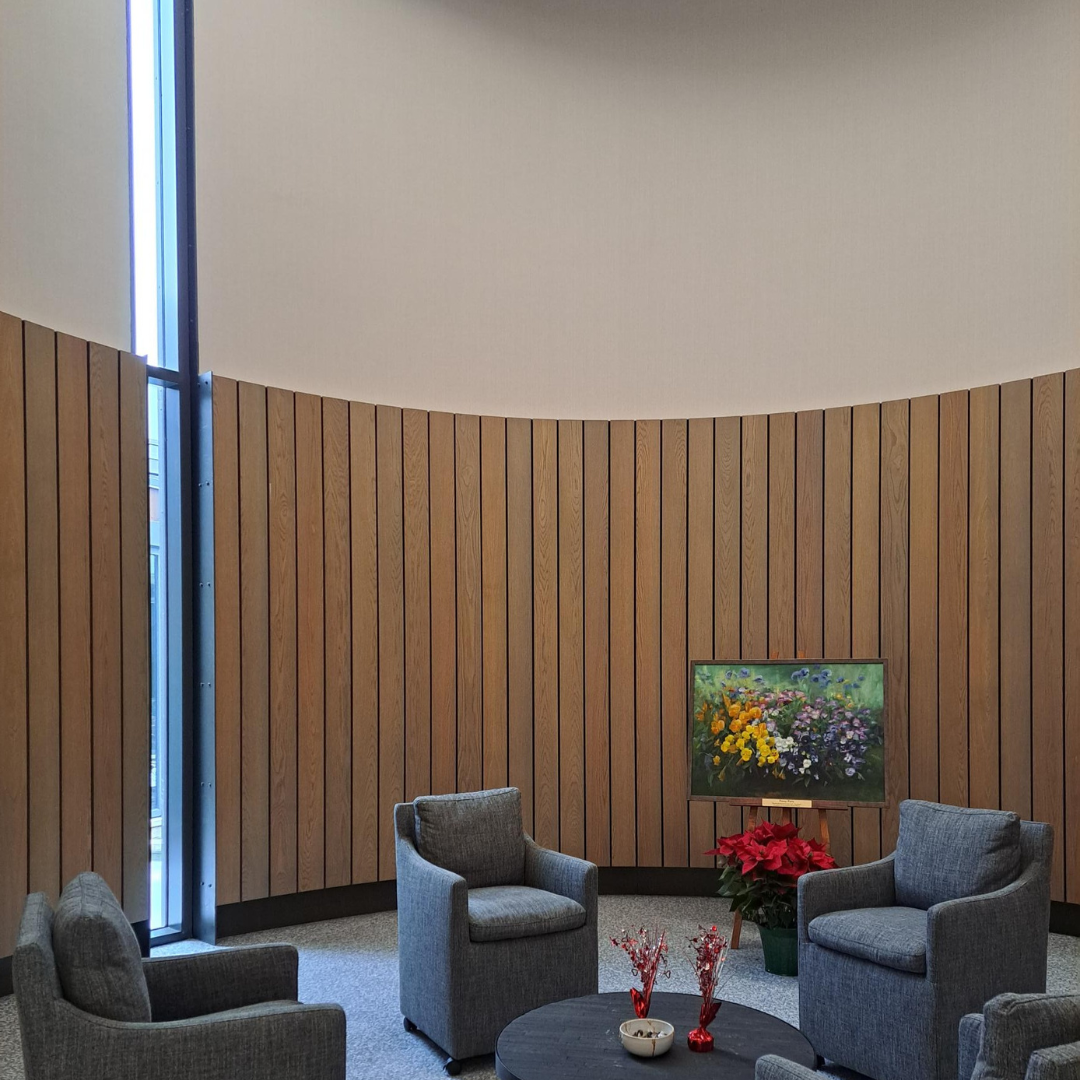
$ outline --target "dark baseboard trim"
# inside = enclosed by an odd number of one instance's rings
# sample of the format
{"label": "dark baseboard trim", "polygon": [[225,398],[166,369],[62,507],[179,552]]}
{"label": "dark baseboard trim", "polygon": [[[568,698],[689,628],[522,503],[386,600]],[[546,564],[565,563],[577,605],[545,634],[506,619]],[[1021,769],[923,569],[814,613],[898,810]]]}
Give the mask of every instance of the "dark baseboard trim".
{"label": "dark baseboard trim", "polygon": [[711,896],[717,895],[719,873],[715,868],[707,867],[598,867],[598,890],[601,895]]}
{"label": "dark baseboard trim", "polygon": [[0,957],[0,997],[13,994],[12,966],[12,957]]}
{"label": "dark baseboard trim", "polygon": [[1076,937],[1080,937],[1080,904],[1054,901],[1051,905],[1050,932]]}

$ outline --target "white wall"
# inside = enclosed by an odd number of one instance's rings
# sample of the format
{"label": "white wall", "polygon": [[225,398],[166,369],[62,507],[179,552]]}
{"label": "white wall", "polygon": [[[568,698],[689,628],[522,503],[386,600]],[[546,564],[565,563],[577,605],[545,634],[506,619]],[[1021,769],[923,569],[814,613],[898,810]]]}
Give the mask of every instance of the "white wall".
{"label": "white wall", "polygon": [[857,402],[974,386],[1080,363],[1080,4],[1075,0],[451,0],[207,0],[196,7],[195,52],[201,367],[265,383],[392,404],[504,414],[598,417],[728,414]]}
{"label": "white wall", "polygon": [[0,310],[115,347],[131,347],[127,62],[126,4],[121,0],[0,0]]}

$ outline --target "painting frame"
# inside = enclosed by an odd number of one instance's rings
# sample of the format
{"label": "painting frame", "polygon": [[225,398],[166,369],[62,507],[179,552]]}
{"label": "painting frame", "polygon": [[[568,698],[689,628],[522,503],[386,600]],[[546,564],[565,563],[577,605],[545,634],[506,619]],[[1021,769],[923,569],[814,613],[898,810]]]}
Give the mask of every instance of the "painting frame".
{"label": "painting frame", "polygon": [[[889,783],[893,736],[889,698],[889,662],[887,657],[828,657],[816,658],[798,657],[753,660],[749,659],[691,659],[688,664],[687,726],[686,735],[687,759],[687,794],[689,802],[706,802],[743,806],[833,810],[857,808],[886,809],[891,805],[889,798]],[[882,801],[838,800],[812,798],[722,795],[694,794],[693,743],[696,669],[700,666],[736,665],[756,667],[770,666],[836,665],[869,664],[880,665],[882,673],[882,708],[881,712],[883,797]]]}

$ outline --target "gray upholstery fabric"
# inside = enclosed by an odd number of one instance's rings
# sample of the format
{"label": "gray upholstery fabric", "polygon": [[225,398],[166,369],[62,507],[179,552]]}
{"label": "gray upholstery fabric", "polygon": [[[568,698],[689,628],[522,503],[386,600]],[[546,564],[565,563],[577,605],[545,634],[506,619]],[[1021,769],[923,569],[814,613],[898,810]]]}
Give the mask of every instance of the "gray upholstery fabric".
{"label": "gray upholstery fabric", "polygon": [[899,833],[895,856],[896,903],[906,906],[928,908],[940,902],[996,891],[1014,881],[1020,871],[1020,821],[1016,814],[1002,811],[970,809],[908,799],[901,805]]}
{"label": "gray upholstery fabric", "polygon": [[1023,1080],[1034,1051],[1080,1041],[1080,996],[1060,996],[1005,993],[987,1003],[983,1011],[984,1027],[980,1050],[971,1075],[971,1080]]}
{"label": "gray upholstery fabric", "polygon": [[1027,1080],[1080,1080],[1080,1041],[1067,1044],[1038,1050],[1032,1054],[1025,1076]]}
{"label": "gray upholstery fabric", "polygon": [[902,971],[924,974],[926,969],[927,912],[916,908],[892,906],[834,912],[818,916],[809,925],[809,938],[815,944]]}
{"label": "gray upholstery fabric", "polygon": [[755,1080],[821,1080],[820,1075],[811,1069],[776,1055],[765,1055],[757,1059],[755,1070]]}
{"label": "gray upholstery fabric", "polygon": [[983,1031],[983,1017],[981,1013],[970,1013],[961,1018],[959,1030],[958,1061],[958,1074],[959,1080],[970,1080],[980,1051]]}
{"label": "gray upholstery fabric", "polygon": [[[860,867],[815,872],[800,879],[798,889],[800,1027],[821,1056],[879,1080],[954,1080],[957,1073],[959,1020],[1002,992],[1045,992],[1049,915],[1049,872],[1053,838],[1050,826],[1026,822],[1021,825],[1022,872],[1012,883],[997,891],[936,904],[926,914],[926,973],[902,971],[814,943],[809,932],[810,923],[826,913],[862,908],[889,908],[898,905],[891,857]],[[986,945],[1001,942],[1007,955]],[[950,843],[963,842],[957,832]]]}
{"label": "gray upholstery fabric", "polygon": [[587,916],[583,906],[570,898],[542,890],[523,886],[495,886],[470,890],[468,896],[469,935],[472,941],[483,942],[533,936],[576,929],[584,925]]}
{"label": "gray upholstery fabric", "polygon": [[65,997],[78,1007],[97,1016],[118,1021],[150,1021],[151,1008],[138,940],[119,904],[102,878],[95,873],[85,872],[75,877],[64,889],[55,913],[53,940],[57,969]]}
{"label": "gray upholstery fabric", "polygon": [[497,941],[473,942],[469,930],[469,889],[464,877],[421,858],[414,840],[415,813],[411,803],[395,806],[400,1002],[402,1014],[452,1057],[462,1059],[493,1051],[498,1034],[515,1017],[550,1002],[598,991],[597,870],[593,864],[539,848],[522,833],[525,885],[567,897],[586,911],[585,923],[576,929]]}
{"label": "gray upholstery fabric", "polygon": [[425,860],[463,877],[470,888],[523,884],[524,879],[525,852],[520,791],[514,787],[477,792],[419,797],[412,803],[417,850]]}
{"label": "gray upholstery fabric", "polygon": [[345,1080],[345,1016],[339,1006],[301,1005],[292,1000],[296,992],[296,952],[291,946],[229,950],[151,961],[145,963],[155,1016],[170,1018],[149,1022],[118,1022],[87,1013],[64,998],[53,954],[54,916],[43,894],[28,896],[12,963],[26,1080],[237,1080]]}

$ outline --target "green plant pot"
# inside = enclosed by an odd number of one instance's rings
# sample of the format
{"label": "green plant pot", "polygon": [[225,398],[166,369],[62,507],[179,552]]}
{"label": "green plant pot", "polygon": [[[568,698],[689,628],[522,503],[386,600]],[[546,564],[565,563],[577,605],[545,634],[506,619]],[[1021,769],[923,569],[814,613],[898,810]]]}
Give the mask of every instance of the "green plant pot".
{"label": "green plant pot", "polygon": [[773,929],[762,926],[759,929],[763,948],[765,970],[771,974],[794,976],[798,975],[798,946],[797,927]]}

